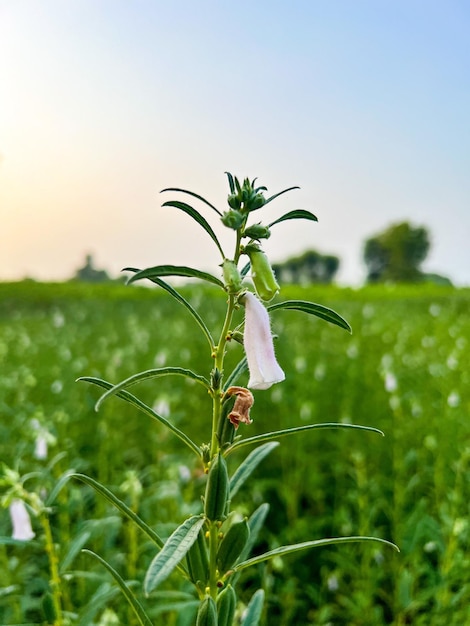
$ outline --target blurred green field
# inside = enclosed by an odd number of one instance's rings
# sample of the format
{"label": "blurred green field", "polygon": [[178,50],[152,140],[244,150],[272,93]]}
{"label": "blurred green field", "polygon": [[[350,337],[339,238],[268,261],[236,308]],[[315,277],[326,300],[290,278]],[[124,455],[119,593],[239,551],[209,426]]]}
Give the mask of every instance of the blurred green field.
{"label": "blurred green field", "polygon": [[[371,543],[320,548],[248,570],[245,580],[248,598],[259,583],[267,592],[270,625],[374,625],[459,626],[469,623],[470,589],[470,357],[470,290],[422,285],[418,287],[371,287],[355,290],[330,287],[284,287],[281,299],[304,298],[333,308],[352,324],[353,335],[299,312],[277,311],[272,316],[278,359],[286,373],[286,382],[255,394],[254,423],[241,433],[247,435],[316,422],[346,422],[378,427],[386,437],[358,431],[317,431],[287,439],[262,463],[237,500],[247,514],[264,499],[272,505],[259,549],[330,536],[372,534],[398,543],[400,555]],[[0,285],[0,462],[28,477],[25,486],[46,499],[62,475],[72,468],[95,478],[113,490],[165,537],[189,514],[199,510],[204,478],[174,435],[114,397],[97,414],[93,408],[100,390],[74,381],[85,374],[116,382],[151,367],[178,365],[208,376],[212,364],[206,341],[186,311],[160,290],[116,285],[46,284],[27,282]],[[58,549],[68,623],[82,626],[136,623],[108,573],[79,550],[88,546],[109,560],[127,580],[141,580],[154,550],[108,503],[82,484],[71,480],[57,493],[49,516]],[[41,607],[49,576],[41,529],[34,519],[35,540],[22,544],[12,542],[8,510],[0,510],[0,624],[45,624]],[[211,403],[204,390],[177,377],[146,383],[133,391],[201,443],[210,439]],[[195,605],[176,575],[162,590],[143,600],[156,624],[184,626],[192,624]],[[225,303],[222,295],[208,288],[184,287],[184,295],[214,329],[219,329]],[[49,436],[48,459],[34,458],[39,425]],[[227,360],[235,365],[241,355],[241,346],[233,345]]]}

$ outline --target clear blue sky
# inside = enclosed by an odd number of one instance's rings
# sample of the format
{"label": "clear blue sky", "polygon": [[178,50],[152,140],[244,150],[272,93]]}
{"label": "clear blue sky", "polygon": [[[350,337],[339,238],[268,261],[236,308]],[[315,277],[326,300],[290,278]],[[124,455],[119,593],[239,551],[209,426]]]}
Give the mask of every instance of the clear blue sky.
{"label": "clear blue sky", "polygon": [[458,284],[470,284],[470,2],[451,0],[316,0],[212,2],[139,0],[0,0],[0,279],[16,279],[27,275],[48,280],[69,277],[91,251],[98,265],[116,273],[126,265],[142,267],[163,263],[181,263],[212,270],[221,261],[208,236],[179,211],[160,208],[162,187],[179,186],[199,192],[223,209],[227,190],[224,171],[255,178],[272,192],[296,184],[302,188],[272,204],[266,222],[295,207],[313,210],[320,222],[293,222],[277,226],[265,248],[275,262],[311,248],[342,257],[341,282],[358,284],[366,274],[360,257],[364,240],[392,223],[406,219],[429,228],[434,246],[424,269],[449,275]]}

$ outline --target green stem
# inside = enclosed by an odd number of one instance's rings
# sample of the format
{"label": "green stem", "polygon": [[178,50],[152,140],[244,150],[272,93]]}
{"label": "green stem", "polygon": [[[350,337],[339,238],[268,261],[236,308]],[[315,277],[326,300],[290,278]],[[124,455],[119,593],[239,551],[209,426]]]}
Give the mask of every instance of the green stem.
{"label": "green stem", "polygon": [[50,572],[50,584],[55,616],[54,626],[63,626],[61,600],[61,583],[58,564],[58,558],[53,540],[51,528],[46,511],[40,514],[40,519],[45,535],[45,544],[46,552],[48,556]]}
{"label": "green stem", "polygon": [[[215,359],[214,366],[222,378],[223,372],[223,365],[228,332],[229,332],[235,306],[235,295],[229,294],[226,316],[220,336],[218,345],[215,349],[214,354]],[[218,389],[213,389],[213,417],[212,426],[211,449],[211,458],[215,455],[219,448],[219,442],[217,437],[218,425],[221,418],[222,410],[222,379],[221,377]]]}

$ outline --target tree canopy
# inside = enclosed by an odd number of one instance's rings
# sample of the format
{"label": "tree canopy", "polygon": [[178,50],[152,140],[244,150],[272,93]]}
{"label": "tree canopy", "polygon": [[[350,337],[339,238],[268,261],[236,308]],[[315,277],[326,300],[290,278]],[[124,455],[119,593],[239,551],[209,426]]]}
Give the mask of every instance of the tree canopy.
{"label": "tree canopy", "polygon": [[331,255],[324,255],[310,249],[299,256],[289,258],[284,262],[273,265],[273,269],[279,282],[288,283],[331,283],[340,265],[340,261],[338,257]]}
{"label": "tree canopy", "polygon": [[420,266],[425,259],[430,249],[430,238],[427,229],[423,227],[414,227],[407,222],[392,225],[381,233],[366,240],[364,247],[364,258],[367,268],[367,282],[417,282],[423,280],[426,275],[421,271]]}

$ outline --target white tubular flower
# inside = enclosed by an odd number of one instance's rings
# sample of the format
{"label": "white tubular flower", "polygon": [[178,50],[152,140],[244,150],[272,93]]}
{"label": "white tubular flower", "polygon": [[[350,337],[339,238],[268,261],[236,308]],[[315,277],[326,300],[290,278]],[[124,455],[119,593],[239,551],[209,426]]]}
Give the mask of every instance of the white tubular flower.
{"label": "white tubular flower", "polygon": [[14,539],[22,541],[27,541],[33,539],[35,535],[31,525],[29,514],[23,501],[16,499],[10,503],[9,510],[13,528],[12,537]]}
{"label": "white tubular flower", "polygon": [[278,364],[275,356],[269,317],[267,310],[254,294],[247,292],[244,296],[245,314],[244,345],[250,376],[247,386],[252,389],[267,389],[273,385],[285,379],[285,374]]}

